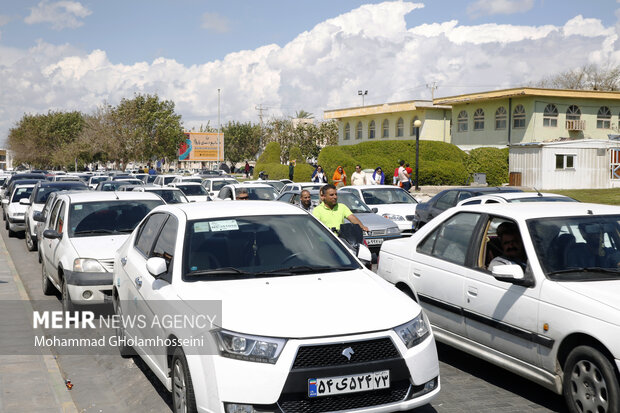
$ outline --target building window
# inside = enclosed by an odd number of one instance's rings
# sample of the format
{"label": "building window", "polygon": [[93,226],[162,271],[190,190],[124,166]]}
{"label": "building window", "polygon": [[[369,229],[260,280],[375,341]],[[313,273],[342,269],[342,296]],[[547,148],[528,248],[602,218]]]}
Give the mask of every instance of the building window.
{"label": "building window", "polygon": [[521,105],[517,105],[514,110],[513,115],[513,128],[525,128],[525,124],[526,114],[524,107]]}
{"label": "building window", "polygon": [[350,138],[350,124],[348,123],[346,123],[344,131],[344,140],[349,140]]}
{"label": "building window", "polygon": [[574,162],[576,155],[557,154],[555,155],[556,163],[556,169],[574,169]]}
{"label": "building window", "polygon": [[597,117],[597,128],[602,129],[610,129],[611,125],[611,112],[609,108],[605,106],[603,106],[598,110]]}
{"label": "building window", "polygon": [[362,139],[362,123],[361,121],[357,123],[356,132],[356,139]]}
{"label": "building window", "polygon": [[402,137],[404,133],[404,122],[402,118],[399,118],[397,122],[397,137]]}
{"label": "building window", "polygon": [[580,120],[581,112],[578,106],[574,105],[572,105],[567,109],[566,116],[566,120],[568,121],[575,120],[573,121],[578,121]]}
{"label": "building window", "polygon": [[389,122],[386,118],[383,122],[382,127],[382,137],[385,138],[389,137]]}
{"label": "building window", "polygon": [[495,129],[498,130],[504,130],[506,129],[507,121],[507,114],[506,109],[502,106],[497,109],[495,115]]}
{"label": "building window", "polygon": [[457,131],[460,132],[467,132],[468,128],[468,116],[466,111],[461,111],[458,116],[457,119]]}
{"label": "building window", "polygon": [[543,126],[546,127],[557,127],[558,110],[556,106],[553,104],[549,104],[545,107],[543,115]]}
{"label": "building window", "polygon": [[473,121],[474,119],[474,130],[484,130],[484,111],[480,108],[474,112]]}
{"label": "building window", "polygon": [[374,139],[375,137],[375,122],[374,120],[370,122],[369,127],[369,139]]}
{"label": "building window", "polygon": [[419,119],[418,116],[416,116],[412,119],[411,124],[411,130],[410,134],[411,136],[415,136],[415,129],[416,129],[415,125],[415,121]]}

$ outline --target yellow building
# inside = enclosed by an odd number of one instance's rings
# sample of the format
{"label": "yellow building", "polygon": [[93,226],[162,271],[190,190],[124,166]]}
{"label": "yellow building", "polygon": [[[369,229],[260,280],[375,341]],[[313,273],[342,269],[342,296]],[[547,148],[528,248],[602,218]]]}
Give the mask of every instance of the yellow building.
{"label": "yellow building", "polygon": [[338,122],[339,134],[339,145],[353,145],[364,141],[383,140],[406,140],[415,139],[415,129],[413,125],[414,121],[418,119],[423,123],[420,129],[420,139],[450,142],[450,123],[451,113],[450,106],[434,104],[430,101],[418,100],[340,109],[328,110],[324,112],[324,119],[333,119]]}

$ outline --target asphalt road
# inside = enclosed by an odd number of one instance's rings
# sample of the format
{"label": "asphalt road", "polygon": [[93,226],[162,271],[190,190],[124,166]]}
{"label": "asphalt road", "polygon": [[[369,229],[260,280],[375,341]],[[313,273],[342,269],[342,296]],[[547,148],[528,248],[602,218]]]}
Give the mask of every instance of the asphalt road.
{"label": "asphalt road", "polygon": [[[528,412],[566,412],[561,397],[520,377],[444,345],[438,343],[442,391],[432,404],[410,411],[417,413]],[[63,376],[74,384],[71,395],[80,412],[112,412],[116,413],[157,412],[171,412],[171,398],[163,386],[139,358],[124,359],[119,356],[74,356],[58,356],[58,362]],[[23,238],[8,238],[7,231],[2,229],[1,234],[35,309],[39,301],[55,302],[56,309],[61,310],[60,297],[43,295],[41,287],[41,267],[37,259],[37,253],[28,252]]]}

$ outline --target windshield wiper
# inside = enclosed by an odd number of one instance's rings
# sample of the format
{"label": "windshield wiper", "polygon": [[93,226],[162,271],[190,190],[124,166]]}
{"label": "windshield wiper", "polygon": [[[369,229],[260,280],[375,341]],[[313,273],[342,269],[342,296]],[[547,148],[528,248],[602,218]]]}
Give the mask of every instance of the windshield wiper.
{"label": "windshield wiper", "polygon": [[318,272],[326,272],[341,271],[352,270],[356,268],[346,267],[317,266],[301,265],[298,266],[294,266],[266,271],[259,272],[255,275],[283,276],[289,275],[309,273]]}
{"label": "windshield wiper", "polygon": [[[576,278],[574,277],[562,277],[560,275],[585,273],[592,274],[598,274],[600,275],[605,274],[604,278],[609,278],[612,276],[620,276],[620,269],[607,268],[599,267],[581,267],[577,268],[574,268],[555,271],[546,274],[551,277],[560,276],[554,278],[566,279],[568,280]],[[594,277],[592,278],[584,278],[583,281],[596,281],[599,277]]]}
{"label": "windshield wiper", "polygon": [[116,234],[120,231],[105,229],[91,229],[93,230],[88,230],[78,231],[74,232],[74,235],[93,234]]}
{"label": "windshield wiper", "polygon": [[246,271],[233,267],[222,267],[220,268],[211,269],[205,270],[200,270],[192,271],[186,274],[191,276],[198,275],[236,275],[234,274],[241,275],[250,275],[252,276],[256,274],[251,272]]}

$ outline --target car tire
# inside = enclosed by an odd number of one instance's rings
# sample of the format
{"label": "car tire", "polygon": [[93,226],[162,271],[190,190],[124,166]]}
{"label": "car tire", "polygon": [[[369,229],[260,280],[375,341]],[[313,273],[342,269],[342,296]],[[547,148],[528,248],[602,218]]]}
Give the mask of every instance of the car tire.
{"label": "car tire", "polygon": [[[16,235],[17,235],[15,231],[13,231],[9,228],[7,228],[8,230],[8,236],[9,238],[16,237]],[[8,224],[7,225],[8,227]]]}
{"label": "car tire", "polygon": [[76,309],[75,305],[72,301],[68,290],[67,284],[65,279],[63,277],[62,281],[62,285],[61,298],[62,308],[64,312],[69,312],[73,313]]}
{"label": "car tire", "polygon": [[53,295],[56,291],[56,289],[47,275],[45,271],[45,268],[42,264],[42,290],[44,295]]}
{"label": "car tire", "polygon": [[36,251],[37,249],[37,241],[33,239],[30,231],[27,225],[26,227],[25,234],[25,238],[26,244],[28,251]]}
{"label": "car tire", "polygon": [[582,413],[588,411],[606,413],[618,413],[620,409],[620,392],[617,375],[609,359],[599,351],[589,346],[578,346],[569,353],[564,367],[563,388],[563,393],[567,407],[571,413]]}
{"label": "car tire", "polygon": [[10,226],[9,228],[9,224],[8,220],[5,219],[5,229],[9,230]]}
{"label": "car tire", "polygon": [[172,361],[172,375],[172,406],[174,413],[193,413],[197,412],[196,404],[192,381],[184,351],[178,346],[174,351]]}
{"label": "car tire", "polygon": [[129,358],[137,354],[132,346],[125,345],[125,341],[126,337],[125,330],[123,326],[122,317],[122,309],[120,301],[117,297],[114,301],[114,309],[119,321],[118,326],[116,329],[116,335],[118,339],[123,339],[123,341],[119,340],[118,348],[120,353],[121,357],[125,358]]}

